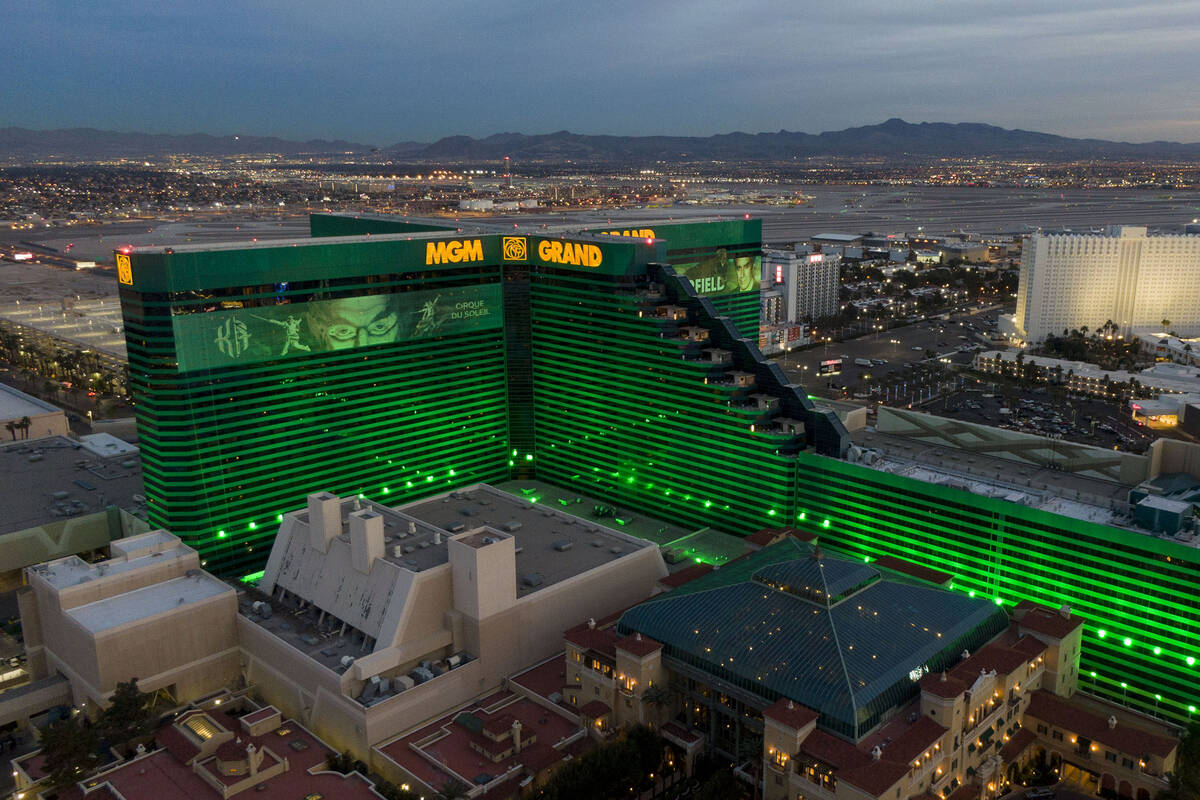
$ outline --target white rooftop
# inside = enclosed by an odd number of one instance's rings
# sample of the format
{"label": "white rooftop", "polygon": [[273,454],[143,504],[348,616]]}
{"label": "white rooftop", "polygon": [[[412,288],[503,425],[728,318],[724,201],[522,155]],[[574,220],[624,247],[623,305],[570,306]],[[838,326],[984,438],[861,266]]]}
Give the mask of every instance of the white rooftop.
{"label": "white rooftop", "polygon": [[5,384],[0,384],[0,420],[18,420],[22,417],[38,415],[60,411],[57,407],[29,395]]}
{"label": "white rooftop", "polygon": [[83,448],[89,452],[102,457],[114,457],[138,454],[139,448],[108,433],[96,433],[81,436],[80,441]]}
{"label": "white rooftop", "polygon": [[165,561],[175,558],[185,557],[195,551],[181,543],[167,549],[153,551],[139,550],[130,558],[116,558],[94,564],[90,564],[77,556],[72,556],[43,564],[31,568],[52,586],[60,590],[74,585],[141,568],[159,560]]}
{"label": "white rooftop", "polygon": [[172,579],[67,610],[70,616],[94,634],[132,622],[151,617],[179,607],[207,599],[225,592],[233,592],[232,587],[206,573],[197,571],[194,575]]}

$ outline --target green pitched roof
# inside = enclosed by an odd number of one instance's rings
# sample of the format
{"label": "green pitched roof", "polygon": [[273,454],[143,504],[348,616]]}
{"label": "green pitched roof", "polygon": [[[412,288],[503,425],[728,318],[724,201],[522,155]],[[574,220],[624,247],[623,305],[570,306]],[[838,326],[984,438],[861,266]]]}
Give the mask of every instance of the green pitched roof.
{"label": "green pitched roof", "polygon": [[[820,726],[856,740],[866,734],[889,710],[915,694],[921,669],[934,670],[955,659],[964,648],[973,650],[1007,626],[1007,615],[993,604],[938,589],[864,564],[823,554],[804,543],[791,539],[771,546],[623,614],[618,627],[622,633],[639,632],[663,643],[665,654],[761,696],[765,704],[785,696],[820,713]],[[794,591],[797,585],[809,587],[810,591]],[[783,582],[773,586],[764,577]],[[835,598],[830,605],[821,596]]]}

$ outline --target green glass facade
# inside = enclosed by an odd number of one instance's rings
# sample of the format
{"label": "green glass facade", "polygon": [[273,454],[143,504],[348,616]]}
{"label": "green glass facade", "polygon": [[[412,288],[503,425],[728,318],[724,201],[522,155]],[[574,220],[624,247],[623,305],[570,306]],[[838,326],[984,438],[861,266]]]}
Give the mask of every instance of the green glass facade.
{"label": "green glass facade", "polygon": [[1053,606],[1066,604],[1086,619],[1079,687],[1139,709],[1181,721],[1194,719],[1200,702],[1200,614],[1195,597],[1200,583],[1200,550],[1165,539],[1070,518],[1002,500],[977,495],[802,452],[799,457],[805,478],[797,487],[797,526],[819,533],[822,542],[864,559],[893,554],[955,575],[952,588],[1010,606],[1025,598]]}
{"label": "green glass facade", "polygon": [[[134,287],[121,288],[150,522],[175,532],[200,551],[208,569],[231,576],[261,569],[277,528],[277,515],[303,505],[305,495],[319,488],[399,503],[467,483],[504,480],[509,473],[505,345],[499,305],[500,267],[487,265],[408,272],[381,272],[380,267],[415,260],[394,242],[349,246],[261,248],[257,250],[133,255]],[[480,292],[495,321],[486,327],[322,352],[307,329],[287,357],[263,360],[182,371],[180,354],[202,346],[211,357],[221,357],[217,336],[229,329],[237,340],[236,324],[246,345],[276,329],[261,318],[295,309],[299,318],[314,295],[333,307],[343,298],[404,298],[408,292],[427,298],[429,292],[465,296]],[[209,324],[209,335],[178,343],[174,335],[188,315],[204,315],[186,323]],[[325,278],[308,277],[320,264]]]}
{"label": "green glass facade", "polygon": [[[1200,701],[1200,617],[1194,596],[1200,583],[1200,550],[841,462],[849,440],[833,412],[821,412],[757,348],[758,294],[729,290],[744,262],[762,246],[759,220],[657,224],[652,236],[543,230],[534,235],[485,226],[401,218],[314,216],[311,239],[236,249],[192,247],[134,252],[130,283],[121,289],[151,523],[180,534],[218,574],[239,575],[262,568],[280,513],[300,507],[309,492],[327,490],[397,504],[470,483],[534,477],[642,514],[743,535],[772,524],[809,527],[832,547],[861,559],[892,554],[952,573],[958,590],[1001,600],[1069,604],[1088,619],[1081,686],[1136,707],[1185,720]],[[356,313],[331,321],[343,303]],[[741,308],[743,294],[753,298],[753,315]]]}

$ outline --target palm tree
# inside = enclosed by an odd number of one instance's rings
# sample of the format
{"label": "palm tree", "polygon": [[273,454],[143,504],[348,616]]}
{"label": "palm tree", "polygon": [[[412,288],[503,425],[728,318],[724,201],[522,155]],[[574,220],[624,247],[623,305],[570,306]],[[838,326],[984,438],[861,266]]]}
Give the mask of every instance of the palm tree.
{"label": "palm tree", "polygon": [[32,424],[30,418],[27,416],[23,416],[17,424],[17,427],[23,431],[22,439],[27,439]]}
{"label": "palm tree", "polygon": [[14,442],[16,439],[15,432],[18,428],[18,424],[14,421],[11,420],[5,423],[5,427],[10,434]]}

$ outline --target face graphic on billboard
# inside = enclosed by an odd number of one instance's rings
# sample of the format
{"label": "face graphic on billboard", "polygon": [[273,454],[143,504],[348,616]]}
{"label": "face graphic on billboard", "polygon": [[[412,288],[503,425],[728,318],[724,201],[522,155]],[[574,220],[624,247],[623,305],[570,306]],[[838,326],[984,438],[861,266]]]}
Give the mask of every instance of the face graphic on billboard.
{"label": "face graphic on billboard", "polygon": [[399,314],[396,304],[397,294],[379,294],[344,298],[311,304],[308,316],[308,323],[313,334],[323,345],[324,350],[340,350],[397,341],[399,334]]}

